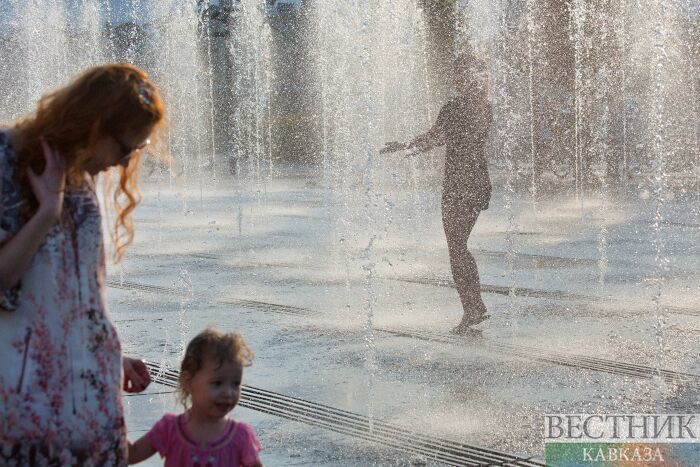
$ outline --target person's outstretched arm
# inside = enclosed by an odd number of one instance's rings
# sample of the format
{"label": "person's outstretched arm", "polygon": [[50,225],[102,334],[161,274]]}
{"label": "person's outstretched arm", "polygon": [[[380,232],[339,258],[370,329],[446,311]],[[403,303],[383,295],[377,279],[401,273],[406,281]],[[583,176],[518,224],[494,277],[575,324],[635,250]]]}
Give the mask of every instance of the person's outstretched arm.
{"label": "person's outstretched arm", "polygon": [[134,443],[128,442],[128,461],[129,465],[141,462],[149,458],[156,453],[156,449],[152,445],[147,435],[144,435],[135,442]]}
{"label": "person's outstretched arm", "polygon": [[380,150],[380,154],[396,152],[403,150],[417,149],[417,152],[426,152],[434,148],[441,146],[445,144],[445,139],[443,123],[444,117],[444,112],[442,109],[436,122],[429,131],[418,136],[409,142],[389,142],[385,143],[385,147]]}
{"label": "person's outstretched arm", "polygon": [[17,233],[0,247],[0,288],[7,289],[15,286],[29,266],[34,255],[50,230],[60,217],[62,209],[65,184],[65,170],[60,155],[48,147],[46,142],[42,141],[46,165],[41,175],[37,175],[29,168],[28,175],[31,186],[39,205],[37,211]]}
{"label": "person's outstretched arm", "polygon": [[444,145],[445,141],[443,126],[437,123],[427,132],[418,136],[409,142],[406,149],[410,149],[417,148],[418,152],[426,152],[434,148]]}

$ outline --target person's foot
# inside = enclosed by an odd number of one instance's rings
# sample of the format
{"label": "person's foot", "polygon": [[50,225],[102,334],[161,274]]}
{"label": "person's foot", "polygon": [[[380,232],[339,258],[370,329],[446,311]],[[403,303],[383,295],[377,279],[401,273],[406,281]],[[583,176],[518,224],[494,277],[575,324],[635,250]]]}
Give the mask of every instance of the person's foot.
{"label": "person's foot", "polygon": [[480,333],[481,331],[472,328],[481,323],[490,317],[485,313],[478,316],[464,316],[459,324],[454,328],[452,330],[453,333],[463,335],[471,333]]}
{"label": "person's foot", "polygon": [[461,336],[474,336],[479,337],[483,334],[481,330],[466,326],[461,323],[453,328],[449,333]]}

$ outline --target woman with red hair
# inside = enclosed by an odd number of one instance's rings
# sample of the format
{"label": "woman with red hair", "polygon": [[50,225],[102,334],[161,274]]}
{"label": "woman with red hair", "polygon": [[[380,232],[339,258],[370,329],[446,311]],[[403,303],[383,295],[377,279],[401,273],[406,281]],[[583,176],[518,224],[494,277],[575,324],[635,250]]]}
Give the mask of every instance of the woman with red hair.
{"label": "woman with red hair", "polygon": [[0,133],[0,465],[126,465],[126,441],[120,390],[141,392],[150,381],[143,361],[122,357],[119,339],[108,315],[105,293],[105,258],[99,205],[95,190],[97,174],[116,166],[120,177],[113,198],[114,224],[109,230],[115,245],[115,261],[119,261],[133,237],[132,211],[140,199],[137,183],[140,153],[164,120],[164,104],[146,73],[131,65],[115,64],[90,68],[63,88],[40,98],[36,111]]}

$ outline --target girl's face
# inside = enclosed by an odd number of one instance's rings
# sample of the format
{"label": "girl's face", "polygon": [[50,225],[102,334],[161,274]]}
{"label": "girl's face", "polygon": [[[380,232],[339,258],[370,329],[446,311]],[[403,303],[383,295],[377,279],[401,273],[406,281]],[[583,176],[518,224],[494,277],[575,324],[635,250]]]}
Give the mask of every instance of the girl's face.
{"label": "girl's face", "polygon": [[224,417],[236,406],[239,401],[242,381],[243,365],[236,361],[224,361],[219,366],[214,358],[206,358],[203,367],[185,383],[185,389],[190,395],[193,410],[199,416],[215,421]]}
{"label": "girl's face", "polygon": [[122,135],[112,135],[108,134],[103,136],[97,140],[93,153],[86,163],[84,170],[93,175],[117,165],[125,167],[128,165],[130,158],[135,152],[144,148],[147,144],[154,127],[150,124],[148,127],[127,132]]}

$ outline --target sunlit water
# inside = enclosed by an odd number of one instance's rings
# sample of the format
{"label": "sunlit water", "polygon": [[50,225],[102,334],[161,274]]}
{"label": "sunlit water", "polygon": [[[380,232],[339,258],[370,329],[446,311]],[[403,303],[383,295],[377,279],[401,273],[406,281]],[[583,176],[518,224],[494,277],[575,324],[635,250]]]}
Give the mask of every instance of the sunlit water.
{"label": "sunlit water", "polygon": [[[0,118],[7,122],[30,110],[39,96],[90,64],[126,59],[149,70],[170,105],[166,138],[172,158],[168,166],[149,162],[144,173],[144,201],[136,215],[137,238],[123,265],[111,268],[110,306],[127,353],[176,367],[187,339],[207,324],[244,331],[257,355],[245,377],[250,384],[382,419],[410,428],[524,455],[541,455],[541,415],[559,412],[699,412],[697,388],[555,365],[485,350],[484,342],[521,344],[550,352],[583,355],[699,374],[700,252],[695,240],[700,230],[700,201],[696,62],[692,57],[698,11],[690,1],[612,2],[612,13],[583,1],[570,2],[568,30],[561,33],[571,72],[563,84],[540,79],[548,63],[540,61],[552,37],[540,2],[456,2],[456,51],[470,44],[487,63],[495,118],[489,148],[494,193],[490,209],[483,213],[469,242],[479,265],[491,319],[482,325],[483,337],[449,344],[390,334],[398,329],[444,335],[462,316],[456,291],[450,287],[449,264],[440,219],[441,152],[411,157],[377,154],[384,141],[407,140],[430,127],[445,97],[434,86],[426,55],[430,35],[421,2],[394,0],[367,7],[362,1],[318,2],[305,13],[316,103],[317,163],[302,167],[274,157],[274,132],[282,125],[273,110],[277,90],[273,62],[279,47],[263,1],[244,0],[231,13],[232,34],[222,37],[189,2],[77,0],[44,2],[12,0],[1,5]],[[268,464],[411,461],[417,459],[328,432],[243,409],[233,413],[253,423],[266,449],[263,459]],[[126,399],[130,436],[138,436],[174,403],[156,384],[146,394]],[[571,126],[562,134],[546,132],[539,118],[543,108]],[[216,81],[221,57],[230,56],[234,70],[228,90]],[[222,115],[213,104],[223,94],[232,100]],[[304,308],[305,313],[274,313],[278,305]],[[171,294],[145,290],[144,285],[167,287]],[[241,305],[241,300],[265,302],[254,309]],[[104,33],[105,21],[117,26]]]}

